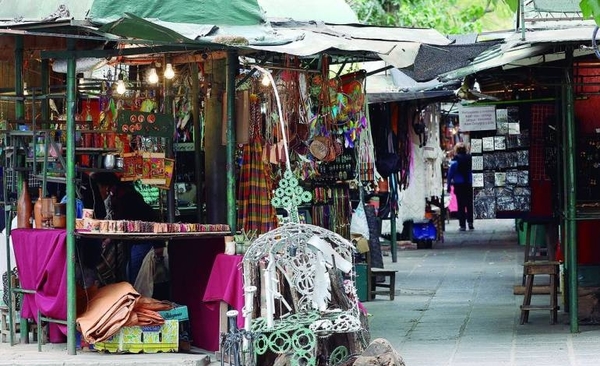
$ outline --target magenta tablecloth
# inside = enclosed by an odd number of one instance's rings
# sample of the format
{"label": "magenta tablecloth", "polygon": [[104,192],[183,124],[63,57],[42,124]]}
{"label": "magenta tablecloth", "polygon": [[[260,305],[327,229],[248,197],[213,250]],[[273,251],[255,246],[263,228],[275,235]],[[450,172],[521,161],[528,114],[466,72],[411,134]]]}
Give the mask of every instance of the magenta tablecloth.
{"label": "magenta tablecloth", "polygon": [[203,301],[211,306],[218,306],[220,301],[224,301],[239,312],[237,322],[239,327],[244,327],[244,319],[242,315],[242,310],[244,306],[243,277],[242,261],[243,255],[234,255],[218,254],[215,259],[203,298]]}
{"label": "magenta tablecloth", "polygon": [[[21,310],[21,317],[29,319],[37,319],[38,308],[43,315],[51,318],[65,320],[67,315],[66,234],[66,230],[54,229],[17,229],[10,231],[19,275],[20,287],[24,289],[35,290],[35,294],[24,294]],[[49,335],[50,341],[56,343],[65,342],[66,326],[51,324]]]}
{"label": "magenta tablecloth", "polygon": [[218,238],[207,238],[195,240],[175,240],[169,243],[169,254],[172,300],[178,304],[187,305],[190,319],[193,345],[208,351],[217,351],[219,347],[220,336],[219,323],[219,308],[214,309],[202,300],[216,255],[223,252],[223,237]]}

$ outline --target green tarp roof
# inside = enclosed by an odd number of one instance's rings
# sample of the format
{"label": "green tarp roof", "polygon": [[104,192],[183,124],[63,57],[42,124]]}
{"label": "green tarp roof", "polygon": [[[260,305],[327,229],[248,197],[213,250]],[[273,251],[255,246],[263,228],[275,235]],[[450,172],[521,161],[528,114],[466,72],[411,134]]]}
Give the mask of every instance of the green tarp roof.
{"label": "green tarp roof", "polygon": [[95,23],[105,24],[123,17],[126,12],[141,18],[150,18],[168,22],[183,23],[208,24],[239,25],[256,25],[264,22],[257,0],[237,0],[233,1],[213,0],[147,0],[141,1],[137,0],[94,0],[89,13],[89,18]]}

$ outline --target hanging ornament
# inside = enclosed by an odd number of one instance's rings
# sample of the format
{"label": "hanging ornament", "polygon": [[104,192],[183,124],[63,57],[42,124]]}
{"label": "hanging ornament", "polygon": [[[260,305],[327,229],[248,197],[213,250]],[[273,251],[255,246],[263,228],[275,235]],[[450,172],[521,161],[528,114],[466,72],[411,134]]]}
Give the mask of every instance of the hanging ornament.
{"label": "hanging ornament", "polygon": [[289,216],[289,222],[294,223],[300,223],[298,208],[302,203],[309,203],[312,199],[312,194],[304,190],[299,184],[298,180],[290,170],[286,170],[283,177],[279,182],[279,186],[275,190],[274,196],[271,201],[271,204],[276,208],[282,208],[286,210]]}

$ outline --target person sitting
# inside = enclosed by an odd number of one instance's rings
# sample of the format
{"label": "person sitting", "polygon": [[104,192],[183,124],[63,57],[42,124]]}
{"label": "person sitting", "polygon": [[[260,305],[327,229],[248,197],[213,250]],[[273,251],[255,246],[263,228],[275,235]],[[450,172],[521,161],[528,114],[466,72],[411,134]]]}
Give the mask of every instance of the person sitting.
{"label": "person sitting", "polygon": [[[152,206],[146,202],[141,194],[135,188],[132,182],[122,181],[114,172],[96,172],[91,175],[91,180],[97,188],[101,199],[104,203],[105,219],[110,220],[136,220],[154,222],[159,221],[159,216]],[[127,248],[126,253],[128,257],[126,272],[126,280],[132,284],[134,284],[144,258],[149,251],[156,247],[162,247],[165,243],[150,241],[131,241],[125,243]]]}

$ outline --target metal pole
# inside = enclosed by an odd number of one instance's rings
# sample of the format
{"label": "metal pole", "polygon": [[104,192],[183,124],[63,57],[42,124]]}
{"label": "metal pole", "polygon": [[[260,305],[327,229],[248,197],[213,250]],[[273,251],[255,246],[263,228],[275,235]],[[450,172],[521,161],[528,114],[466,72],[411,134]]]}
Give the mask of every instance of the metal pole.
{"label": "metal pole", "polygon": [[232,233],[236,233],[237,229],[237,217],[235,167],[235,152],[236,138],[235,131],[236,121],[235,119],[236,115],[235,100],[236,102],[235,79],[239,69],[238,54],[234,49],[227,52],[227,71],[226,84],[227,106],[226,143],[226,168],[227,174],[226,178],[227,200],[227,221],[230,227]]}
{"label": "metal pole", "polygon": [[203,214],[204,206],[203,171],[203,164],[202,160],[203,156],[201,152],[201,143],[203,136],[200,121],[199,90],[199,84],[198,75],[199,71],[198,64],[195,62],[190,63],[192,76],[191,101],[194,136],[193,135],[194,147],[194,165],[196,189],[196,210],[197,222],[204,222],[204,216]]}
{"label": "metal pole", "polygon": [[[22,36],[17,36],[15,39],[15,93],[17,97],[15,101],[15,119],[22,124],[25,116],[25,106],[23,85],[23,64],[24,60],[23,55],[24,40]],[[21,318],[20,323],[20,343],[29,343],[29,339],[27,335],[29,334],[29,323],[27,319]],[[23,174],[18,174],[17,179],[17,191],[22,187]],[[15,155],[15,159],[22,159],[17,157]],[[16,162],[20,166],[20,161]]]}
{"label": "metal pole", "polygon": [[[13,315],[16,310],[12,307],[14,296],[12,284],[12,265],[10,259],[10,248],[9,241],[12,222],[12,205],[8,204],[8,192],[5,181],[4,188],[5,210],[5,222],[7,265],[7,272],[8,280],[7,289],[8,293],[9,329],[9,341],[12,347],[15,343],[16,325]],[[23,118],[24,111],[23,104],[22,74],[23,64],[23,39],[20,35],[15,38],[15,93],[18,98],[15,101],[15,119],[18,120]],[[21,325],[21,332],[25,332],[27,328],[27,323]],[[13,179],[12,184],[15,187],[15,177],[14,170],[11,174]],[[12,167],[15,167],[14,158]],[[18,183],[16,186],[21,187]],[[5,175],[4,179],[8,179]]]}
{"label": "metal pole", "polygon": [[[41,64],[41,92],[44,97],[49,93],[49,72],[50,64],[48,59],[42,59]],[[43,97],[45,98],[41,98],[41,118],[43,122],[41,128],[48,129],[49,125],[48,121],[50,120],[49,115],[49,105],[48,98]]]}
{"label": "metal pole", "polygon": [[565,222],[567,255],[566,259],[568,271],[570,329],[571,333],[579,333],[578,311],[577,247],[576,204],[575,144],[574,108],[574,97],[572,67],[573,69],[573,51],[571,47],[566,50],[566,58],[564,90],[564,111],[566,127],[565,130],[565,151],[564,155],[565,169],[566,206],[565,215]]}
{"label": "metal pole", "polygon": [[[176,205],[175,200],[175,193],[173,188],[175,179],[171,179],[170,185],[167,191],[167,222],[173,223],[175,220]],[[163,77],[163,82],[164,88],[163,92],[164,104],[164,110],[166,114],[172,117],[173,111],[172,104],[171,81],[168,79]],[[174,158],[173,145],[173,134],[168,138],[166,139],[165,150],[166,148],[165,156],[168,158]],[[166,68],[166,56],[163,60],[163,64]],[[176,176],[176,172],[174,169],[173,176],[174,178]]]}
{"label": "metal pole", "polygon": [[[75,238],[74,234],[76,213],[76,207],[75,203],[76,197],[74,182],[75,182],[75,115],[77,110],[76,105],[76,89],[77,85],[76,74],[76,58],[71,54],[67,60],[67,70],[66,109],[67,114],[66,129],[66,171],[67,215],[66,225],[67,237],[67,256],[66,260],[67,270],[67,353],[70,355],[76,355],[76,299],[75,276]],[[67,46],[69,50],[73,50],[76,42],[72,39],[67,39]]]}
{"label": "metal pole", "polygon": [[525,41],[526,36],[525,35],[525,5],[524,0],[519,0],[519,4],[518,4],[520,16],[519,22],[521,33],[521,41]]}
{"label": "metal pole", "polygon": [[17,97],[15,104],[15,119],[20,122],[24,118],[25,112],[25,103],[23,97],[23,52],[24,42],[22,36],[16,36],[15,39],[15,93]]}
{"label": "metal pole", "polygon": [[390,175],[388,192],[390,203],[390,241],[390,245],[392,260],[393,264],[397,262],[397,225],[396,221],[397,189],[398,191],[397,182],[397,173],[395,173]]}

